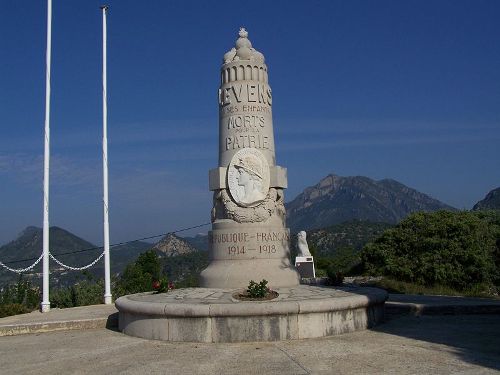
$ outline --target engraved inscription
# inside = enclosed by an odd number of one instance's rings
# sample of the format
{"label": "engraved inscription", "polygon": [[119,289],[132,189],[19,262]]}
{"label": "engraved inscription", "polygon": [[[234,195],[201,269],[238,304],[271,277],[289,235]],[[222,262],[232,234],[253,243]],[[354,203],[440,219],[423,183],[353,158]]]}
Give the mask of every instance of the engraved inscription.
{"label": "engraved inscription", "polygon": [[290,236],[288,231],[270,231],[268,232],[258,232],[255,234],[250,234],[246,232],[222,233],[216,234],[210,231],[208,239],[210,243],[215,244],[222,244],[227,243],[233,245],[241,245],[250,243],[251,241],[255,241],[259,244],[268,245],[275,243],[284,243],[290,241]]}
{"label": "engraved inscription", "polygon": [[240,112],[256,112],[266,114],[271,114],[271,109],[269,106],[256,104],[257,105],[251,105],[245,104],[241,105],[235,104],[233,105],[228,105],[220,108],[220,112],[223,116],[224,115],[236,114]]}
{"label": "engraved inscription", "polygon": [[218,243],[244,243],[248,242],[249,236],[249,234],[244,232],[230,233],[215,234],[211,232],[209,234],[209,242],[213,244]]}
{"label": "engraved inscription", "polygon": [[224,106],[237,103],[241,103],[243,101],[254,103],[266,104],[272,107],[272,92],[270,87],[264,84],[253,84],[249,83],[247,84],[236,84],[230,85],[222,89],[219,89],[219,105]]}
{"label": "engraved inscription", "polygon": [[245,254],[245,246],[228,246],[228,255],[234,255]]}
{"label": "engraved inscription", "polygon": [[288,248],[288,244],[290,239],[289,231],[285,230],[283,231],[266,231],[247,233],[249,232],[219,233],[209,232],[209,242],[222,251],[218,254],[224,254],[232,257],[241,255],[254,256],[260,255],[267,256],[278,253]]}
{"label": "engraved inscription", "polygon": [[221,108],[221,112],[223,115],[236,113],[239,112],[239,107],[236,105],[232,105],[234,106],[226,106]]}
{"label": "engraved inscription", "polygon": [[287,231],[283,232],[279,232],[272,231],[268,232],[260,232],[256,234],[256,237],[258,242],[278,242],[287,241],[290,239],[289,234]]}
{"label": "engraved inscription", "polygon": [[243,105],[242,107],[242,111],[245,112],[263,112],[269,114],[271,113],[270,108],[265,106],[259,105]]}
{"label": "engraved inscription", "polygon": [[225,142],[225,149],[227,150],[242,149],[246,148],[265,149],[270,150],[269,137],[267,136],[257,134],[253,135],[249,134],[238,135],[230,136],[226,137]]}
{"label": "engraved inscription", "polygon": [[230,129],[248,128],[253,129],[263,128],[265,125],[265,120],[263,116],[249,115],[238,115],[234,116],[230,116],[227,121],[227,128]]}

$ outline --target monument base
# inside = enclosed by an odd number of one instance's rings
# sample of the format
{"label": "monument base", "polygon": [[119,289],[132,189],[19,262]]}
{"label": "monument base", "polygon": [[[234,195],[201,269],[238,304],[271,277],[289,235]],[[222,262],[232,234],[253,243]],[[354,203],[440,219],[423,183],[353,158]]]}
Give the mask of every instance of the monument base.
{"label": "monument base", "polygon": [[202,271],[199,279],[201,287],[228,289],[226,288],[246,288],[250,282],[249,275],[256,282],[266,279],[270,288],[290,287],[299,285],[300,281],[300,277],[294,267],[280,259],[249,259],[245,260],[215,260],[211,262],[207,268]]}
{"label": "monument base", "polygon": [[222,342],[273,341],[324,337],[369,328],[382,321],[387,292],[374,288],[348,287],[331,288],[301,285],[293,288],[275,288],[279,295],[276,299],[268,301],[239,301],[232,296],[242,289],[189,288],[158,294],[149,292],[125,296],[118,299],[115,304],[119,311],[119,329],[125,334],[142,338],[169,341],[194,342]]}

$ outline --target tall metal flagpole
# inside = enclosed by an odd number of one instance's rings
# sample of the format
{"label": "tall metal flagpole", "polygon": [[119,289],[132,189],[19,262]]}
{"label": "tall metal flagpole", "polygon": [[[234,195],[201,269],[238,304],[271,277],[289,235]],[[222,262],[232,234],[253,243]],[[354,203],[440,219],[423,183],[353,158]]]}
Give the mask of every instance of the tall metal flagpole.
{"label": "tall metal flagpole", "polygon": [[103,23],[103,139],[102,143],[103,151],[103,200],[104,222],[104,251],[105,273],[105,285],[104,304],[112,304],[112,297],[110,285],[110,267],[109,244],[109,233],[108,184],[108,169],[107,146],[107,32],[106,15],[108,6],[104,5],[100,7],[102,11]]}
{"label": "tall metal flagpole", "polygon": [[50,78],[51,56],[51,31],[52,9],[52,0],[48,0],[47,5],[47,35],[46,58],[46,85],[45,120],[44,163],[44,207],[43,230],[43,297],[40,308],[41,312],[46,312],[50,311],[49,291],[49,182],[50,152]]}

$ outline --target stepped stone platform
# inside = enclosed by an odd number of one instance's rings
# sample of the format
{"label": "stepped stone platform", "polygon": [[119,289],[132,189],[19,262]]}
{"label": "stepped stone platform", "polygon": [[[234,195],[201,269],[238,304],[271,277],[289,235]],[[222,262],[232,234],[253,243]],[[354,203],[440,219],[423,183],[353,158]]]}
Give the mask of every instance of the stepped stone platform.
{"label": "stepped stone platform", "polygon": [[234,298],[234,294],[242,291],[233,289],[189,288],[158,294],[149,292],[125,296],[118,299],[115,304],[119,312],[119,329],[127,335],[156,340],[190,342],[217,342],[274,341],[324,337],[365,329],[373,326],[383,320],[384,304],[388,295],[384,290],[364,287],[322,287],[301,285],[296,287],[274,289],[280,294],[277,298],[267,301],[242,301]]}
{"label": "stepped stone platform", "polygon": [[30,313],[11,316],[0,318],[0,337],[5,336],[12,336],[26,334],[36,334],[55,331],[82,330],[105,328],[115,329],[118,325],[118,313],[114,305],[102,305],[83,306],[63,309],[53,308],[48,312],[42,313],[39,311],[34,311]]}

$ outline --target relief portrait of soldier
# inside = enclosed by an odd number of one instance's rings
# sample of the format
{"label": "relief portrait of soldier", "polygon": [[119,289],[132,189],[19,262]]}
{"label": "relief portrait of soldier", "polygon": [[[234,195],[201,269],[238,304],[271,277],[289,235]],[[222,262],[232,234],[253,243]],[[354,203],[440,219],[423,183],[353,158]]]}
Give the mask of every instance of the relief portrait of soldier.
{"label": "relief portrait of soldier", "polygon": [[238,172],[238,178],[237,176],[238,185],[243,187],[244,194],[240,197],[241,203],[250,204],[264,199],[266,195],[263,191],[263,169],[261,161],[257,158],[250,155],[239,159],[234,165]]}

